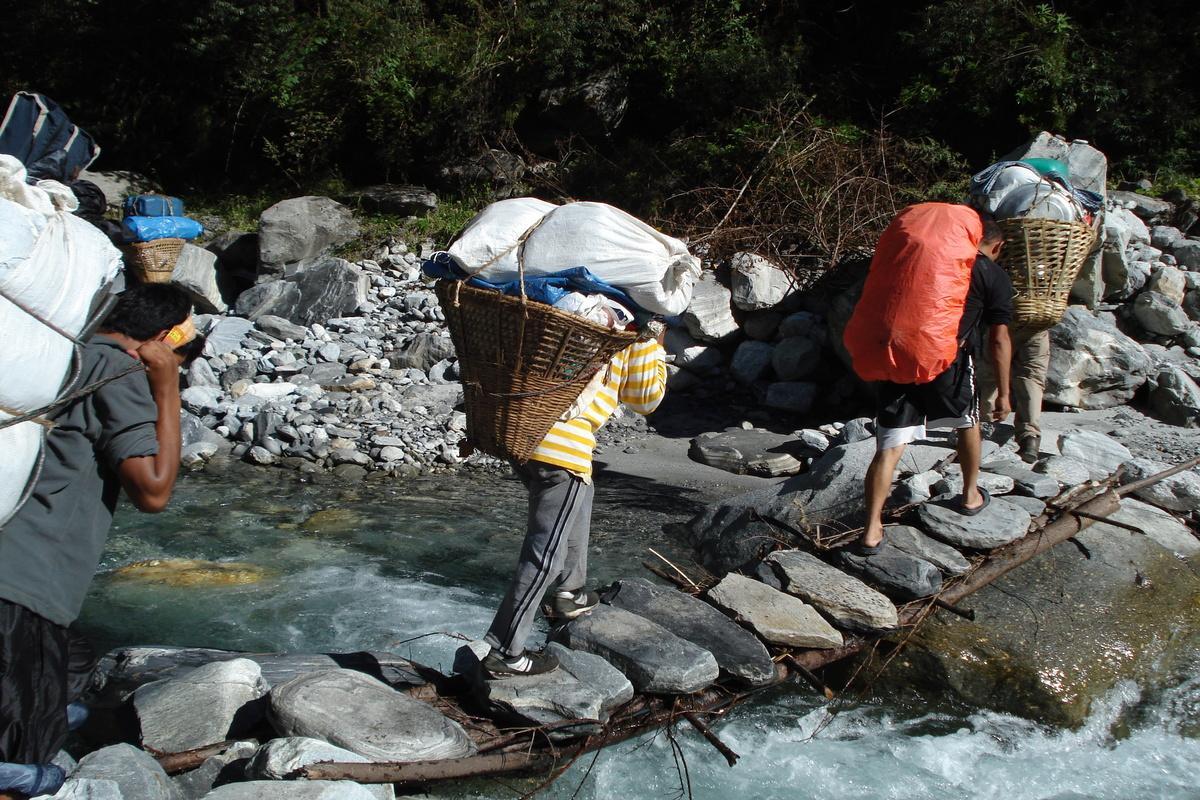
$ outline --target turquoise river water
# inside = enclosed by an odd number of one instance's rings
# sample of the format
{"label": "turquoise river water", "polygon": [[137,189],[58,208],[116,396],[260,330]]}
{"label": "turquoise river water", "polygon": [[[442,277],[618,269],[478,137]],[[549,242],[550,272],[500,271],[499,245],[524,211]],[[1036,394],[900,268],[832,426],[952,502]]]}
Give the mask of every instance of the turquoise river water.
{"label": "turquoise river water", "polygon": [[[297,483],[291,476],[239,473],[222,476],[188,475],[181,481],[169,511],[153,517],[122,509],[80,623],[100,648],[137,644],[192,645],[256,651],[390,650],[446,671],[459,641],[436,631],[478,637],[485,630],[518,551],[524,519],[524,491],[515,480],[480,475],[343,485]],[[1054,798],[1200,798],[1200,664],[1198,657],[1192,670],[1150,690],[1126,683],[1113,691],[1078,730],[1058,729],[1013,716],[964,706],[948,696],[887,696],[835,707],[801,685],[785,686],[732,712],[715,730],[742,758],[733,769],[692,730],[681,728],[675,737],[649,735],[582,759],[539,796],[554,798],[674,798],[690,794],[697,798]],[[650,547],[685,561],[688,548],[671,529],[696,510],[692,501],[636,485],[609,482],[598,487],[590,566],[597,585],[627,575],[649,575],[640,565]],[[125,577],[115,571],[132,562],[156,558],[184,558],[246,563],[262,570],[262,579],[239,585],[174,585]],[[479,781],[437,789],[434,798],[512,798],[537,787],[537,781]]]}

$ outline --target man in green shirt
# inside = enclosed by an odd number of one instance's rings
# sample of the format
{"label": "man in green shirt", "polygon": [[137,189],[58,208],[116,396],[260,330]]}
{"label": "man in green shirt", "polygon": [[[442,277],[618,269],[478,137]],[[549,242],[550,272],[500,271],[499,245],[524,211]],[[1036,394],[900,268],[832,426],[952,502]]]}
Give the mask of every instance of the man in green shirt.
{"label": "man in green shirt", "polygon": [[[180,462],[179,357],[166,340],[176,327],[188,321],[191,300],[180,289],[164,284],[145,284],[123,292],[96,336],[80,352],[80,374],[73,387],[97,387],[55,412],[44,446],[44,462],[28,499],[0,529],[0,799],[44,792],[63,776],[48,764],[61,747],[68,731],[67,711],[72,650],[67,627],[78,617],[87,589],[97,569],[122,488],[140,511],[155,513],[164,509],[170,497]],[[32,770],[22,777],[21,764]]]}

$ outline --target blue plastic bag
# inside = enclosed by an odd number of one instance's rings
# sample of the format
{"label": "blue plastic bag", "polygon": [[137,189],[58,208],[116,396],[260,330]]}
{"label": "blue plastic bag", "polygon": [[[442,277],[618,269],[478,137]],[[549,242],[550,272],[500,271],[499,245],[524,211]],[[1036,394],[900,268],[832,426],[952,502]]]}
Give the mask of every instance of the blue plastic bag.
{"label": "blue plastic bag", "polygon": [[122,230],[126,240],[132,242],[146,242],[164,238],[178,238],[188,240],[194,239],[203,233],[203,226],[191,218],[176,216],[149,217],[143,216],[129,216],[122,221]]}
{"label": "blue plastic bag", "polygon": [[156,194],[143,194],[126,197],[123,204],[124,216],[157,217],[184,217],[184,205],[181,199],[169,196]]}

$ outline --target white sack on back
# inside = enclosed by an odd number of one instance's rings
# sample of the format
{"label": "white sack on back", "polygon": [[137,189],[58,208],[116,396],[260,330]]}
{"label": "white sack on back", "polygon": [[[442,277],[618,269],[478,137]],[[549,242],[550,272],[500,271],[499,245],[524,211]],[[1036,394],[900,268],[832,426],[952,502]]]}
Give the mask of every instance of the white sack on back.
{"label": "white sack on back", "polygon": [[1016,187],[1007,193],[1004,199],[995,209],[995,218],[999,220],[1017,217],[1038,218],[1075,222],[1083,219],[1084,210],[1071,194],[1051,182],[1044,181],[1040,183],[1029,184]]}
{"label": "white sack on back", "polygon": [[997,209],[1005,200],[1010,193],[1018,188],[1047,182],[1032,166],[1018,162],[1003,169],[996,176],[989,192],[985,195],[976,195],[971,198],[971,205],[980,211],[997,216]]}
{"label": "white sack on back", "polygon": [[447,252],[463,270],[472,276],[486,267],[502,274],[517,274],[517,245],[521,237],[547,213],[558,206],[536,198],[527,197],[507,199],[490,204],[467,224],[459,237],[452,243]]}
{"label": "white sack on back", "polygon": [[[683,312],[690,302],[694,285],[701,272],[699,259],[691,255],[682,241],[664,234],[625,212],[603,203],[579,202],[560,206],[549,212],[525,243],[523,253],[526,275],[542,275],[580,266],[586,267],[599,278],[628,292],[634,302],[652,313],[675,315]],[[488,269],[479,275],[485,279],[501,282],[517,278],[516,272],[501,273]]]}

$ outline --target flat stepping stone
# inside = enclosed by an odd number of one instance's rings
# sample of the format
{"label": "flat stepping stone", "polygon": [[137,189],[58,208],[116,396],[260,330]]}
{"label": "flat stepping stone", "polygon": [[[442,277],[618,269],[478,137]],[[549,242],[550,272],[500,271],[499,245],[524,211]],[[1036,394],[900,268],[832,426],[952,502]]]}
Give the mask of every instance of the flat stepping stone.
{"label": "flat stepping stone", "polygon": [[[1147,537],[1167,549],[1180,556],[1189,557],[1200,553],[1200,542],[1187,526],[1169,513],[1161,509],[1135,499],[1126,497],[1120,501],[1120,508],[1109,519],[1137,527],[1144,531]],[[1088,531],[1103,531],[1107,535],[1112,536],[1122,532],[1132,533],[1097,520]]]}
{"label": "flat stepping stone", "polygon": [[546,649],[559,658],[559,668],[548,673],[488,679],[482,669],[482,661],[492,649],[485,641],[475,641],[458,649],[453,668],[472,682],[477,698],[488,705],[501,717],[514,715],[536,725],[554,724],[574,720],[596,721],[563,729],[557,732],[561,738],[598,732],[613,710],[633,697],[632,684],[621,672],[598,656],[574,651],[553,642]]}
{"label": "flat stepping stone", "polygon": [[838,559],[843,566],[866,578],[886,592],[903,600],[917,599],[933,595],[942,588],[942,572],[933,564],[886,543],[879,553],[869,556],[858,556],[845,549],[838,550]]}
{"label": "flat stepping stone", "polygon": [[899,626],[897,610],[888,598],[859,580],[824,562],[809,553],[798,550],[772,552],[767,560],[773,563],[783,579],[785,591],[801,598],[815,607],[843,628],[869,632],[895,629]]}
{"label": "flat stepping stone", "polygon": [[755,636],[709,604],[674,588],[658,585],[642,578],[623,579],[615,586],[615,593],[606,598],[607,602],[655,622],[679,636],[711,652],[722,670],[754,686],[765,685],[777,681],[775,665],[765,647]]}
{"label": "flat stepping stone", "polygon": [[1038,498],[1019,495],[1009,495],[1004,498],[1006,502],[1021,508],[1030,514],[1031,518],[1035,518],[1043,513],[1046,509],[1047,505],[1045,501]]}
{"label": "flat stepping stone", "polygon": [[[302,737],[281,737],[269,741],[254,752],[245,767],[245,775],[250,780],[282,780],[299,769],[319,762],[366,763],[371,760],[358,754],[317,739]],[[395,795],[393,787],[389,784],[361,785],[377,800],[394,800]]]}
{"label": "flat stepping stone", "polygon": [[1072,457],[1057,455],[1051,455],[1037,462],[1034,467],[1034,471],[1047,475],[1063,485],[1070,487],[1076,486],[1084,483],[1091,479],[1092,472],[1086,464]]}
{"label": "flat stepping stone", "polygon": [[899,475],[917,474],[932,470],[936,465],[955,453],[953,448],[926,443],[911,443],[906,448],[900,459],[897,469]]}
{"label": "flat stepping stone", "polygon": [[603,658],[626,675],[637,691],[664,694],[685,694],[699,691],[714,682],[719,676],[719,668],[713,655],[708,651],[673,634],[658,624],[623,609],[603,604],[565,626],[559,635],[563,644],[571,649],[592,653]]}
{"label": "flat stepping stone", "polygon": [[903,525],[894,525],[885,527],[887,544],[891,547],[931,563],[944,573],[953,576],[965,574],[970,568],[970,562],[955,548],[929,537],[915,527]]}
{"label": "flat stepping stone", "polygon": [[271,693],[270,716],[276,731],[285,736],[301,736],[319,739],[375,760],[403,762],[454,758],[472,755],[476,747],[462,728],[432,707],[359,672],[343,669],[335,669],[303,675],[273,689]]}
{"label": "flat stepping stone", "polygon": [[701,463],[736,474],[746,474],[770,477],[796,474],[804,468],[804,462],[800,458],[805,448],[790,434],[778,434],[763,430],[744,430],[739,428],[718,432],[701,434],[692,440],[688,457]]}
{"label": "flat stepping stone", "polygon": [[918,507],[917,515],[922,527],[932,536],[954,546],[982,550],[991,550],[1026,536],[1032,517],[1024,509],[1001,498],[993,498],[988,506],[974,516],[962,515],[949,504],[957,502],[957,498],[936,498]]}
{"label": "flat stepping stone", "polygon": [[1057,480],[1049,475],[1037,473],[1032,470],[1022,462],[1018,461],[990,462],[984,465],[983,469],[995,474],[1006,476],[1012,479],[1014,483],[1013,490],[1016,494],[1045,499],[1054,497],[1059,493],[1060,488]]}
{"label": "flat stepping stone", "polygon": [[[236,738],[250,731],[263,715],[266,704],[258,701],[269,691],[258,664],[247,658],[205,664],[180,678],[157,681],[139,687],[134,694],[133,703],[139,721],[142,745],[164,753],[176,753]],[[197,709],[204,709],[202,714],[195,713]]]}
{"label": "flat stepping stone", "polygon": [[1077,430],[1062,433],[1057,440],[1061,456],[1073,458],[1088,466],[1091,479],[1102,479],[1112,474],[1123,464],[1133,458],[1132,452],[1114,439],[1101,433],[1090,431]]}
{"label": "flat stepping stone", "polygon": [[225,784],[204,795],[203,800],[376,800],[376,796],[364,785],[349,781],[249,781]]}
{"label": "flat stepping stone", "polygon": [[844,642],[842,634],[834,628],[814,609],[798,598],[773,588],[759,581],[731,572],[707,592],[710,600],[748,626],[760,637],[769,643],[788,647],[826,649],[840,647]]}
{"label": "flat stepping stone", "polygon": [[[961,466],[957,464],[951,464],[946,467],[943,476],[931,486],[931,495],[950,494],[958,495],[962,493],[963,487],[963,480]],[[980,471],[977,480],[977,485],[993,495],[1003,495],[1014,491],[1015,480],[1008,476],[984,471]]]}

